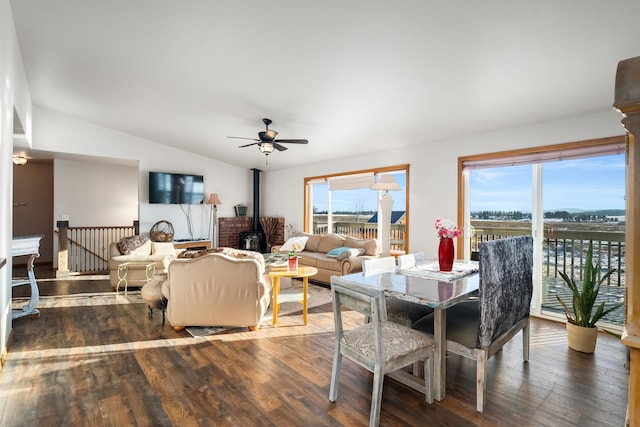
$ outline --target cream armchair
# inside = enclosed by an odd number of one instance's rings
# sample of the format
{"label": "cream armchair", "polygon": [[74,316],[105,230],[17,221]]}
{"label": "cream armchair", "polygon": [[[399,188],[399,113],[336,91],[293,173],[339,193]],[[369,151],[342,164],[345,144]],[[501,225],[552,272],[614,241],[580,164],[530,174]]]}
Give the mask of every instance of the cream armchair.
{"label": "cream armchair", "polygon": [[179,330],[187,326],[248,326],[250,330],[256,330],[271,301],[271,282],[265,275],[264,257],[256,252],[226,249],[219,253],[211,253],[195,258],[180,258],[172,261],[168,268],[168,277],[162,287],[163,296],[168,300],[167,317],[174,329]]}

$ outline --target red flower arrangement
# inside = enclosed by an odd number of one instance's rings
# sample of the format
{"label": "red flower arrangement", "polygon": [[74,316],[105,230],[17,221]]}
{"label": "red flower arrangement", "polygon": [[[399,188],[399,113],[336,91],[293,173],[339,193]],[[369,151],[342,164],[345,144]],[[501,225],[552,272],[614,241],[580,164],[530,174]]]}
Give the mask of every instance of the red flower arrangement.
{"label": "red flower arrangement", "polygon": [[436,233],[438,237],[443,238],[455,238],[463,236],[463,229],[459,227],[449,220],[444,220],[444,221],[439,218],[436,218],[435,223]]}

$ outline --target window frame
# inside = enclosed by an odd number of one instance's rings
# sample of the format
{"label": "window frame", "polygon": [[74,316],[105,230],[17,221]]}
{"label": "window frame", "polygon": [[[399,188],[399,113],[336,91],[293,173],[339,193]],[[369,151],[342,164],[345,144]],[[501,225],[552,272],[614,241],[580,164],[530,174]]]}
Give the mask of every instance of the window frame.
{"label": "window frame", "polygon": [[[500,162],[507,158],[532,157],[540,156],[547,159],[557,152],[559,158],[561,152],[579,151],[583,150],[592,153],[597,153],[601,147],[606,152],[606,146],[619,149],[621,144],[624,150],[628,150],[628,142],[626,134],[609,137],[520,149],[458,157],[458,203],[457,216],[458,224],[470,225],[470,196],[468,192],[469,178],[469,168],[465,168],[465,162],[480,163],[490,163],[494,161]],[[542,242],[543,217],[532,211],[532,233],[534,241],[534,295],[532,301],[532,313],[541,317],[556,319],[554,316],[550,316],[542,311],[541,291],[542,254],[536,254],[536,245]],[[542,162],[529,162],[534,166],[532,186],[542,186],[541,165]],[[457,258],[469,257],[470,253],[469,244],[458,245],[457,252]],[[534,191],[534,196],[538,196],[537,205],[542,206],[541,195],[538,191]],[[594,154],[587,157],[598,156]]]}
{"label": "window frame", "polygon": [[410,200],[410,164],[402,164],[397,165],[350,171],[335,173],[304,178],[304,196],[303,229],[305,233],[310,233],[310,217],[313,213],[313,206],[308,206],[311,199],[311,185],[315,182],[338,177],[345,177],[350,175],[354,175],[372,173],[375,175],[393,172],[404,172],[406,177],[405,196],[405,251],[409,253],[410,227],[410,214],[409,210]]}

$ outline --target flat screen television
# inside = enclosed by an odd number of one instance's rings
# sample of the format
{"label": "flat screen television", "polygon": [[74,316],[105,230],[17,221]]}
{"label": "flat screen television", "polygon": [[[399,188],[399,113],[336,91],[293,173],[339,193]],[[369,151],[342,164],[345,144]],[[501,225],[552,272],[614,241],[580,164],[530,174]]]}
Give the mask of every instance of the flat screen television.
{"label": "flat screen television", "polygon": [[203,175],[182,174],[159,172],[149,172],[149,203],[160,204],[199,204],[203,203],[204,196]]}

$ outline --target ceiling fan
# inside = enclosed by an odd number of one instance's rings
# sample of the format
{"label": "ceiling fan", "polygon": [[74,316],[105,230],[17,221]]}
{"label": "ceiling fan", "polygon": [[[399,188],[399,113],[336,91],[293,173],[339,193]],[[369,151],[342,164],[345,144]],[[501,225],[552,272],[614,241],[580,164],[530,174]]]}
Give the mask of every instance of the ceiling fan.
{"label": "ceiling fan", "polygon": [[275,150],[284,151],[288,148],[280,144],[286,143],[301,144],[308,144],[308,140],[304,139],[276,139],[278,132],[269,128],[269,125],[273,122],[267,118],[263,118],[263,122],[266,126],[266,130],[258,133],[258,138],[252,138],[228,136],[228,138],[241,139],[256,141],[251,143],[239,146],[238,148],[242,148],[251,146],[258,145],[259,151],[267,156]]}

